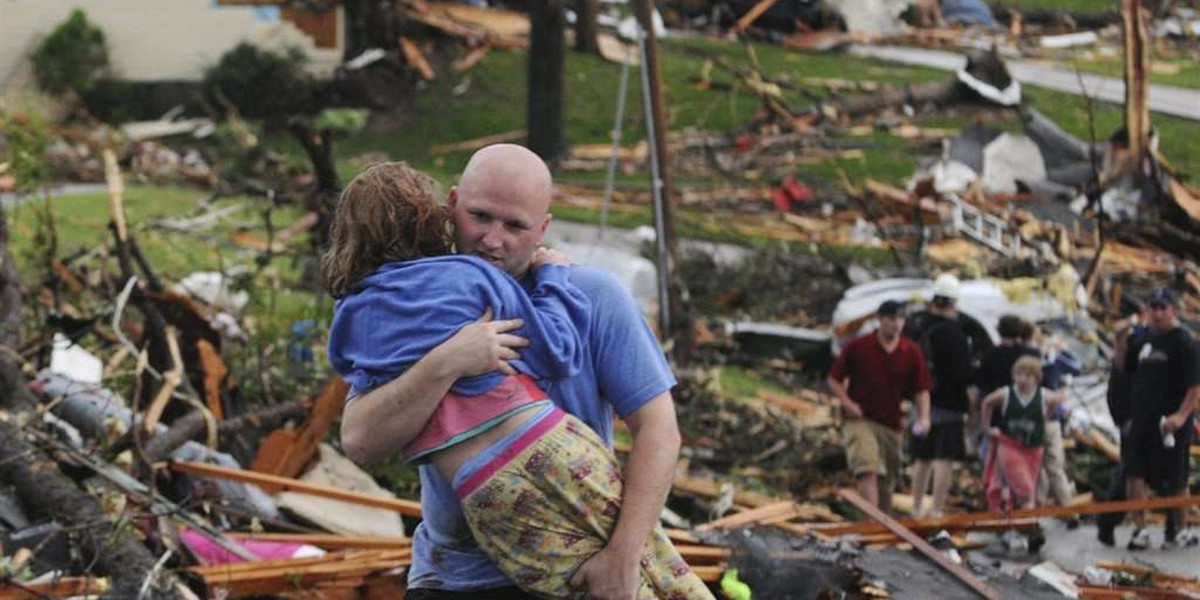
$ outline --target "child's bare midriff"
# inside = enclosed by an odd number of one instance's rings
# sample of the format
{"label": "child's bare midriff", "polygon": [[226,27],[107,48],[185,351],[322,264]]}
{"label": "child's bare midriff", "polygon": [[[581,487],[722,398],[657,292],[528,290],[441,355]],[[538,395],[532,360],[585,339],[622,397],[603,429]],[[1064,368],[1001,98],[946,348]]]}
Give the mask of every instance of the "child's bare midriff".
{"label": "child's bare midriff", "polygon": [[485,450],[491,445],[517,429],[540,411],[535,409],[528,409],[517,412],[495,426],[471,438],[430,455],[430,461],[446,481],[453,483],[455,474],[466,461]]}

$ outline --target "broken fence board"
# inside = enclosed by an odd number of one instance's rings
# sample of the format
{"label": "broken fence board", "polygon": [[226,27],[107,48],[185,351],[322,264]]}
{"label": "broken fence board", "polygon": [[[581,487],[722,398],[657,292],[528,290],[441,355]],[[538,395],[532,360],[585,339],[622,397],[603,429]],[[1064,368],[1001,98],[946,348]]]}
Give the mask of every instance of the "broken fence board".
{"label": "broken fence board", "polygon": [[227,537],[239,540],[256,540],[261,541],[308,544],[325,549],[398,549],[411,548],[412,540],[408,538],[354,536],[335,534],[308,534],[274,533],[228,532]]}
{"label": "broken fence board", "polygon": [[428,81],[434,81],[437,77],[432,67],[415,41],[407,37],[401,36],[399,39],[399,43],[407,64],[414,68],[422,78]]}
{"label": "broken fence board", "polygon": [[[983,521],[1003,521],[1014,522],[1025,519],[1082,515],[1200,506],[1200,496],[1176,496],[1169,497],[1086,504],[1074,506],[1052,506],[1015,510],[1008,514],[998,512],[976,513],[960,513],[938,518],[916,519],[904,519],[899,522],[910,529],[969,528],[971,524]],[[794,524],[795,527],[807,533],[836,536],[844,534],[851,526],[822,524]],[[877,524],[863,523],[854,526],[854,530],[848,532],[867,534],[883,532],[887,528]]]}
{"label": "broken fence board", "polygon": [[401,514],[418,517],[422,516],[420,503],[408,500],[363,494],[329,486],[312,484],[294,479],[259,473],[253,471],[227,468],[203,463],[191,462],[171,462],[168,467],[175,472],[205,476],[254,484],[269,492],[289,491],[348,502],[365,506],[372,506],[393,510]]}
{"label": "broken fence board", "polygon": [[777,3],[780,0],[761,0],[737,20],[731,31],[736,34],[743,32],[756,20],[763,14]]}

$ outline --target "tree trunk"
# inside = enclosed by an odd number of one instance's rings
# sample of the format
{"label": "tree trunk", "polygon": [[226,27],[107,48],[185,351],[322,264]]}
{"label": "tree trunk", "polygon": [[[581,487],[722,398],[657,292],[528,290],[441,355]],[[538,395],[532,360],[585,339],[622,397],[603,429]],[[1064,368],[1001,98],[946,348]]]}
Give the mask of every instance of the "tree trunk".
{"label": "tree trunk", "polygon": [[377,47],[387,49],[395,48],[397,44],[399,14],[395,0],[342,0],[344,17],[345,39],[343,60],[353,59],[366,50]]}
{"label": "tree trunk", "polygon": [[577,18],[575,32],[576,51],[590,53],[600,55],[598,35],[599,0],[576,0],[576,10]]}
{"label": "tree trunk", "polygon": [[564,111],[565,22],[562,0],[529,0],[529,11],[531,28],[528,71],[527,142],[529,148],[547,162],[555,162],[565,156],[567,148],[565,132]]}

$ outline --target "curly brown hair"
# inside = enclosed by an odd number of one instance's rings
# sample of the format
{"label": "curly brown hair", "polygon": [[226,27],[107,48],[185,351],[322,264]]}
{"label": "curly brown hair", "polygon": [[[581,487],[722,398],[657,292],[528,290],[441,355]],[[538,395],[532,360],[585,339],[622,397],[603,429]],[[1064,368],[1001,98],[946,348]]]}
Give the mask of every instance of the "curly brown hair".
{"label": "curly brown hair", "polygon": [[335,299],[347,295],[364,278],[386,262],[449,254],[452,246],[450,230],[450,208],[437,202],[435,194],[435,182],[428,176],[401,162],[390,162],[372,166],[354,178],[344,189],[339,199],[330,231],[331,246],[321,260],[321,275],[326,288]]}

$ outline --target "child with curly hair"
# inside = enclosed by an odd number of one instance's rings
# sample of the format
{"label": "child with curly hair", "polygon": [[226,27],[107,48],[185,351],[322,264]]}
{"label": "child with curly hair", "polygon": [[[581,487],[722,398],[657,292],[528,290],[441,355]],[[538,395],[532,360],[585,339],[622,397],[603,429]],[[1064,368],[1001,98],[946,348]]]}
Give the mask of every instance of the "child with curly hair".
{"label": "child with curly hair", "polygon": [[[430,462],[454,488],[476,542],[516,585],[535,595],[554,598],[574,596],[568,580],[580,565],[604,547],[615,526],[622,495],[621,469],[611,451],[588,426],[555,406],[538,383],[572,376],[580,370],[591,308],[586,297],[568,281],[565,255],[540,249],[531,262],[536,284],[529,292],[504,271],[476,257],[451,254],[450,210],[436,202],[431,179],[401,163],[384,163],[359,174],[342,192],[331,229],[331,248],[323,258],[322,272],[327,288],[337,300],[329,341],[330,362],[352,387],[351,398],[397,377],[424,355],[489,309],[497,319],[523,319],[523,330],[515,332],[531,341],[519,359],[509,361],[516,374],[495,371],[457,380],[417,437],[403,449],[409,462]],[[638,599],[709,599],[713,596],[682,559],[660,527],[655,530],[643,556]]]}

